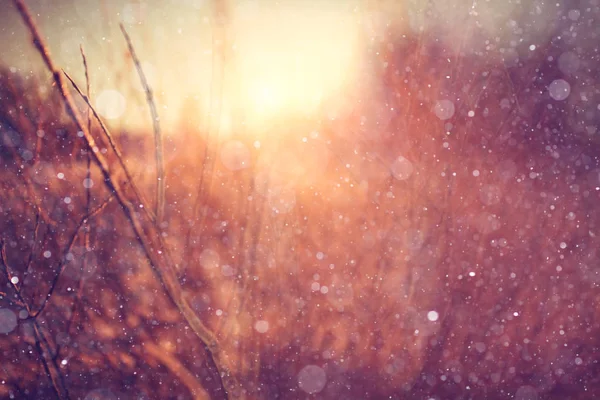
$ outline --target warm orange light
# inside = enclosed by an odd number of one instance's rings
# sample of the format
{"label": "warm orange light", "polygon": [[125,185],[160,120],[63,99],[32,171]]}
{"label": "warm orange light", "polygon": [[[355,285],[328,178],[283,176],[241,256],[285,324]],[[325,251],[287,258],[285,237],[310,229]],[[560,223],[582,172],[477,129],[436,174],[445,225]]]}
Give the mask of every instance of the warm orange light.
{"label": "warm orange light", "polygon": [[358,57],[359,17],[350,7],[329,9],[325,6],[319,7],[294,7],[288,6],[266,12],[258,7],[238,9],[233,15],[231,24],[233,53],[229,60],[227,80],[231,89],[223,95],[229,98],[226,103],[233,104],[243,111],[247,126],[261,125],[275,118],[293,115],[310,115],[328,95],[335,93],[352,81]]}

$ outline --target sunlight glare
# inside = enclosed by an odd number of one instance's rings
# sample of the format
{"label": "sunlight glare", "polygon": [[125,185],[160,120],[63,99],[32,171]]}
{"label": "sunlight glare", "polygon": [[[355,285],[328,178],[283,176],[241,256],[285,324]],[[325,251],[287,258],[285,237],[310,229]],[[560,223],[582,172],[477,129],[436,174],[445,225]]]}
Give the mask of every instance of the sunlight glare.
{"label": "sunlight glare", "polygon": [[241,14],[234,15],[232,25],[235,41],[235,54],[232,61],[233,65],[232,77],[236,82],[238,96],[235,101],[245,112],[246,121],[251,124],[265,122],[277,117],[296,115],[309,115],[314,112],[326,96],[336,93],[351,82],[358,51],[358,17],[349,9],[328,10],[321,7],[314,9],[307,7],[289,6],[273,10],[264,10],[259,7],[244,8]]}

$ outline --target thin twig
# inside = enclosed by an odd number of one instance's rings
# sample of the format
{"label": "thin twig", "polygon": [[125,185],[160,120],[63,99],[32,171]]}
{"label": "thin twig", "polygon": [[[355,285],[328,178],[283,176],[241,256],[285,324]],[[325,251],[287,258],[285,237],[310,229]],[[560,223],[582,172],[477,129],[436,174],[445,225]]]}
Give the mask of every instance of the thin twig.
{"label": "thin twig", "polygon": [[24,306],[29,313],[29,309],[30,310],[27,303],[23,297],[19,286],[17,286],[18,280],[13,281],[13,277],[9,265],[7,256],[6,252],[6,248],[4,240],[0,240],[0,259],[2,262],[2,271],[4,276],[8,282],[9,285],[13,290],[18,299]]}
{"label": "thin twig", "polygon": [[56,287],[57,283],[68,260],[68,255],[71,251],[81,229],[87,223],[89,219],[93,217],[99,213],[109,204],[113,197],[111,195],[110,197],[88,214],[82,217],[71,236],[62,258],[57,268],[57,271],[52,282],[49,290],[37,312],[32,315],[33,318],[37,318],[44,310]]}
{"label": "thin twig", "polygon": [[[140,204],[147,204],[147,203],[143,195],[135,183],[125,163],[123,155],[113,137],[96,110],[91,103],[91,101],[87,96],[83,94],[81,90],[67,72],[63,70],[64,75],[65,75],[79,95],[86,103],[100,126],[102,131],[107,139],[118,160],[121,167],[122,168],[127,179],[128,184],[131,185],[136,197],[140,199]],[[156,218],[152,210],[148,207],[144,207],[142,208],[154,222]]]}
{"label": "thin twig", "polygon": [[[196,220],[199,208],[205,193],[205,185],[207,189],[206,191],[210,197],[213,182],[212,177],[219,143],[218,141],[220,133],[223,91],[223,85],[227,55],[223,49],[226,48],[227,37],[224,23],[229,20],[229,11],[226,6],[225,2],[214,2],[214,14],[212,36],[212,42],[213,52],[212,52],[209,101],[207,117],[207,129],[201,174],[192,211],[192,220]],[[196,230],[203,232],[206,218],[204,214],[202,214]],[[190,225],[186,237],[186,249],[190,249],[190,239],[192,228]],[[213,120],[216,124],[214,131],[215,138],[214,142],[215,150],[211,145],[211,136],[213,136]],[[220,74],[215,78],[217,59],[220,55],[220,62],[219,68]],[[217,43],[220,41],[226,45],[221,44],[217,50]],[[213,109],[217,109],[213,117]],[[215,93],[217,94],[215,101]],[[219,36],[216,33],[218,30]]]}
{"label": "thin twig", "polygon": [[[199,318],[184,296],[175,267],[162,236],[147,213],[139,212],[141,208],[145,207],[139,196],[127,192],[129,186],[121,186],[114,173],[109,167],[107,159],[98,151],[92,151],[93,160],[98,166],[103,176],[103,181],[110,192],[114,193],[120,205],[134,232],[136,239],[141,246],[151,266],[170,298],[177,307],[183,317],[201,341],[206,349],[209,363],[217,369],[220,386],[225,398],[232,396],[239,397],[240,389],[236,377],[232,374],[220,345],[215,336]],[[68,112],[79,131],[83,132],[83,137],[89,148],[95,149],[95,141],[80,117],[70,93],[66,87],[65,77],[55,65],[51,57],[47,46],[23,0],[12,0],[32,37],[35,46],[52,75],[61,95]]]}
{"label": "thin twig", "polygon": [[157,224],[160,226],[164,215],[165,199],[165,178],[164,161],[163,142],[160,129],[159,118],[152,91],[144,73],[140,62],[137,56],[131,40],[123,24],[121,22],[120,27],[128,46],[129,51],[138,73],[141,83],[146,95],[146,99],[149,107],[153,124],[155,144],[155,151],[157,175],[157,186],[155,212]]}
{"label": "thin twig", "polygon": [[[84,251],[81,267],[81,272],[76,299],[73,308],[76,306],[84,285],[83,272],[87,270],[88,259],[91,248],[91,240],[90,236],[91,226],[91,222],[89,219],[85,222],[84,229],[84,235],[83,239]],[[83,45],[80,45],[80,51],[84,69],[86,84],[86,92],[87,98],[91,100],[91,85],[87,60],[83,47]],[[89,182],[91,179],[91,149],[88,148],[86,152],[86,178]],[[86,185],[86,214],[89,214],[91,209],[91,185]],[[86,114],[88,131],[92,133],[92,123],[90,106],[89,108],[88,106]],[[75,313],[72,311],[67,330],[68,333],[74,317]],[[58,356],[59,351],[59,347],[57,346],[56,356]]]}
{"label": "thin twig", "polygon": [[[86,81],[86,92],[87,98],[91,100],[91,88],[88,65],[86,56],[82,45],[80,45],[80,51],[84,68],[85,77]],[[87,157],[86,172],[86,179],[91,180],[91,157],[90,153],[91,149],[87,149],[86,153]],[[86,214],[89,214],[91,205],[91,200],[90,185],[86,185]],[[88,130],[91,134],[92,128],[92,123],[89,106],[86,111],[87,123]],[[86,251],[88,251],[89,243],[89,226],[86,226],[85,241]]]}
{"label": "thin twig", "polygon": [[[38,321],[34,317],[33,321],[34,333],[36,348],[40,356],[44,369],[56,395],[60,400],[69,399],[68,391],[63,377],[57,365],[54,361],[51,365],[48,360],[52,361],[52,352],[48,341]],[[7,257],[5,244],[3,240],[0,240],[0,258],[2,271],[10,286],[30,317],[32,313],[29,305],[23,297],[20,289],[13,280],[9,271],[10,269]]]}
{"label": "thin twig", "polygon": [[20,307],[24,307],[24,304],[22,303],[18,300],[12,300],[9,295],[5,292],[0,291],[0,299],[5,300],[9,302],[9,304],[15,305]]}
{"label": "thin twig", "polygon": [[[85,280],[83,276],[83,268],[81,268],[82,274],[79,280],[79,285],[71,308],[71,312],[66,327],[64,331],[67,335],[71,336],[71,330],[76,318],[78,308],[83,308],[81,307],[83,289]],[[57,342],[56,350],[54,355],[54,359],[57,359],[59,357],[62,346]]]}
{"label": "thin twig", "polygon": [[43,343],[46,342],[44,334],[38,322],[35,319],[33,323],[34,331],[34,335],[36,348],[39,354],[45,371],[52,384],[53,389],[57,397],[61,400],[70,398],[64,380],[64,378],[60,372],[56,363],[52,361],[51,349],[48,347],[44,348]]}
{"label": "thin twig", "polygon": [[38,238],[40,223],[40,213],[36,211],[36,218],[35,222],[33,238],[33,242],[31,250],[29,254],[28,261],[26,265],[25,272],[27,275],[29,271],[34,258]]}
{"label": "thin twig", "polygon": [[[25,187],[27,191],[27,196],[24,196],[23,200],[32,206],[42,218],[45,224],[55,227],[59,224],[45,211],[38,205],[37,197],[32,180],[30,178],[25,172],[20,170],[16,174],[23,179],[25,183]],[[8,148],[15,160],[22,158],[22,157],[13,146]],[[12,128],[18,131],[19,130],[8,121],[1,120],[2,123],[6,123]]]}

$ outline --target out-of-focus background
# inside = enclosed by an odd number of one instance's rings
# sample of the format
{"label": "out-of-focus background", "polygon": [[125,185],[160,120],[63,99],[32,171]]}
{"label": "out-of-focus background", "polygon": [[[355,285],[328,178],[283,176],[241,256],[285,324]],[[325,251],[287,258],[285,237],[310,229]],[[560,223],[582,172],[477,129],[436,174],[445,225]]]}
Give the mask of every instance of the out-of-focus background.
{"label": "out-of-focus background", "polygon": [[[600,4],[595,0],[553,2],[305,0],[39,1],[28,3],[54,59],[85,92],[86,82],[79,46],[86,52],[91,102],[109,128],[135,183],[154,210],[157,185],[153,123],[142,84],[119,24],[127,29],[156,103],[164,150],[166,196],[165,217],[154,225],[173,261],[183,297],[218,340],[219,348],[237,383],[229,398],[281,399],[591,399],[599,396],[599,295],[600,97],[599,66]],[[84,399],[225,398],[223,383],[203,345],[165,293],[125,215],[93,162],[87,177],[87,149],[15,6],[7,1],[0,5],[0,235],[2,250],[0,285],[0,398],[79,398]],[[92,133],[113,171],[122,171],[97,122],[92,121]],[[72,90],[83,121],[88,119],[86,103]],[[133,185],[127,176],[114,172],[123,188]]]}

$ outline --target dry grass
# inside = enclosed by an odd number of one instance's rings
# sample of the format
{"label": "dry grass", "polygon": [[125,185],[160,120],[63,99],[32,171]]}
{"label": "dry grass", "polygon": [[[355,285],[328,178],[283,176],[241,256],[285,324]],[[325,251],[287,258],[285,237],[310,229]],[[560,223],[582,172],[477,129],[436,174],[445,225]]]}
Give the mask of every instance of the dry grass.
{"label": "dry grass", "polygon": [[[561,104],[548,97],[546,87],[561,74],[545,59],[559,50],[549,45],[521,66],[507,68],[500,58],[463,54],[459,66],[441,61],[453,55],[425,35],[402,43],[385,55],[391,64],[380,75],[386,91],[342,118],[290,122],[289,134],[253,147],[251,137],[237,138],[248,149],[250,167],[232,171],[225,142],[211,172],[212,191],[194,197],[202,172],[201,150],[208,146],[197,132],[170,138],[165,147],[165,173],[170,182],[165,203],[165,228],[158,229],[139,193],[156,189],[139,148],[153,149],[152,141],[117,135],[109,141],[106,127],[85,134],[97,139],[96,163],[105,171],[92,170],[92,180],[110,185],[94,185],[89,194],[98,204],[112,192],[116,199],[95,217],[91,251],[71,239],[86,212],[87,196],[80,183],[87,173],[85,159],[69,155],[75,131],[86,131],[84,123],[65,122],[57,92],[31,99],[18,93],[35,93],[35,84],[14,92],[9,85],[27,85],[8,72],[1,76],[2,99],[12,99],[0,105],[1,159],[6,168],[0,179],[5,195],[0,203],[7,264],[22,280],[19,299],[2,293],[2,307],[18,312],[21,304],[47,305],[37,320],[49,339],[43,341],[27,320],[0,340],[5,351],[3,394],[26,398],[67,390],[73,398],[110,391],[114,396],[160,398],[223,397],[223,388],[205,345],[215,353],[215,362],[228,364],[237,384],[224,380],[229,396],[252,399],[345,398],[490,398],[592,398],[599,395],[598,243],[600,170],[597,139],[580,128],[581,87],[573,85],[571,98]],[[436,101],[450,97],[456,109],[448,121],[436,117]],[[67,133],[61,154],[54,150],[59,120]],[[309,367],[325,374],[324,388],[304,375]],[[46,346],[37,358],[26,347],[37,342]],[[430,310],[438,313],[435,322],[428,318]],[[72,256],[59,269],[63,254]]]}
{"label": "dry grass", "polygon": [[[156,165],[156,176],[157,182],[155,212],[157,225],[160,225],[163,218],[165,203],[165,183],[164,162],[163,139],[161,134],[159,118],[152,91],[147,80],[140,62],[137,56],[132,42],[123,24],[120,24],[120,28],[127,43],[130,54],[139,76],[143,88],[146,95],[146,98],[150,111],[154,133]],[[134,182],[130,178],[129,182]]]}

